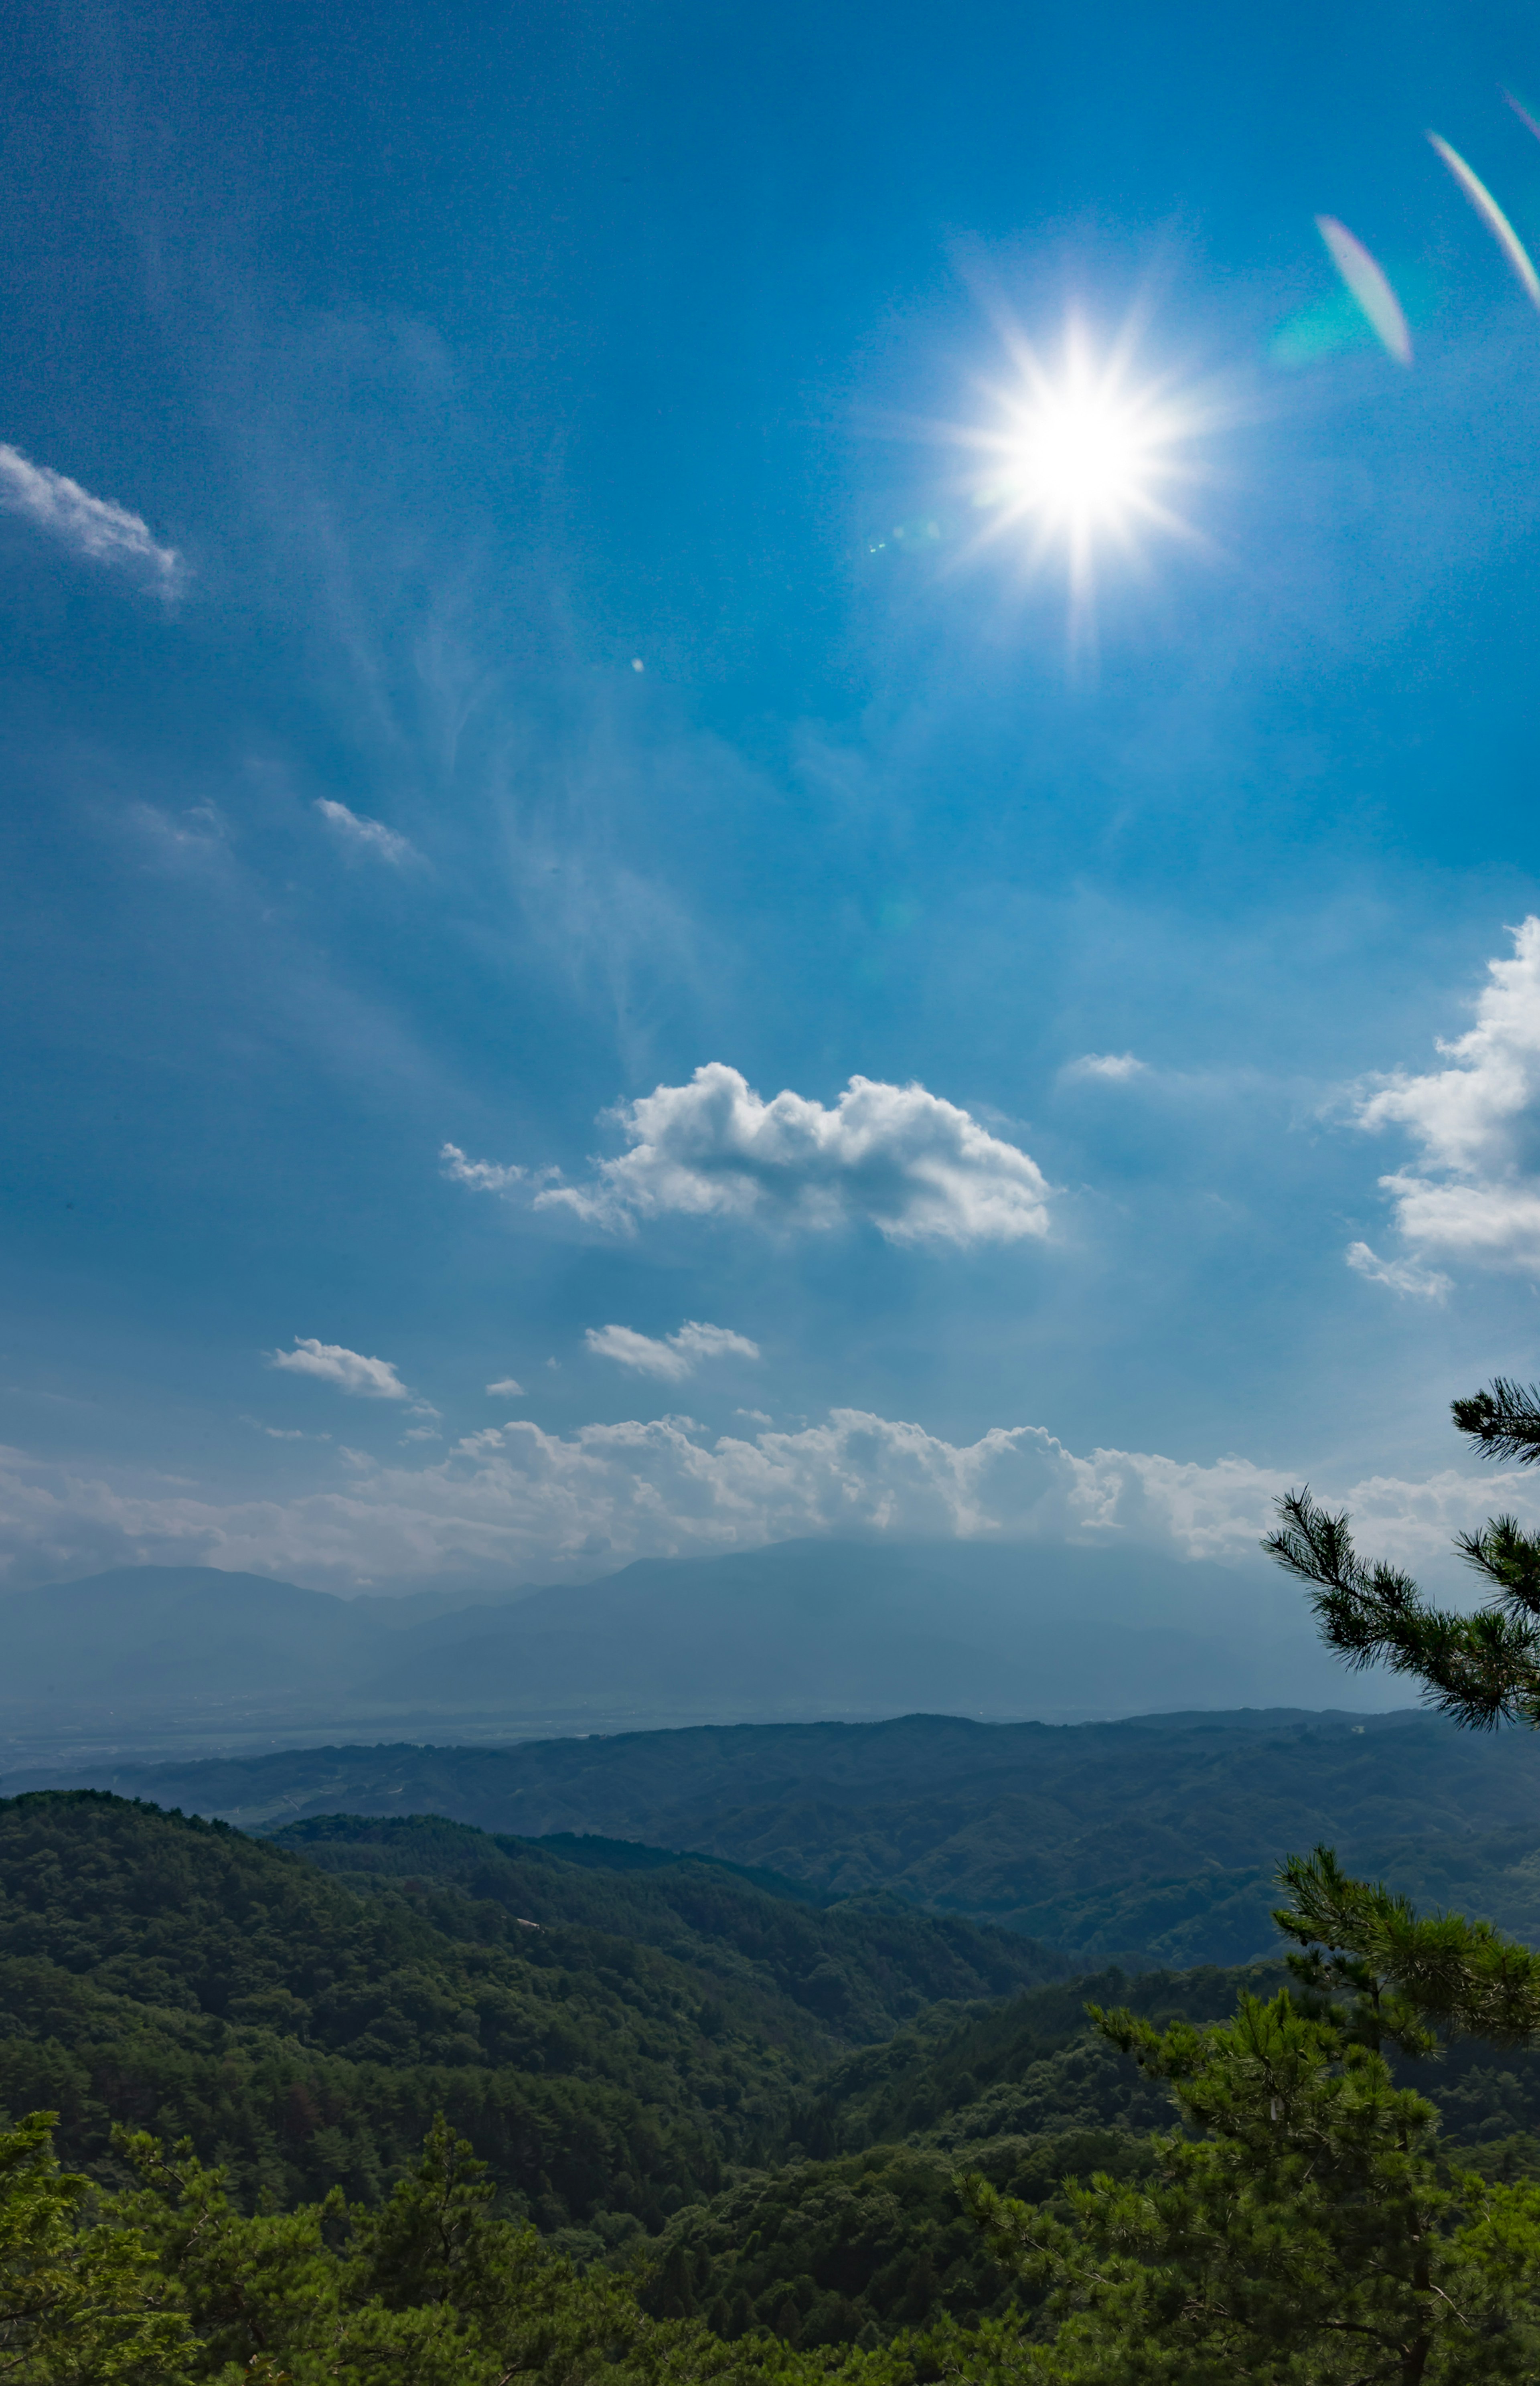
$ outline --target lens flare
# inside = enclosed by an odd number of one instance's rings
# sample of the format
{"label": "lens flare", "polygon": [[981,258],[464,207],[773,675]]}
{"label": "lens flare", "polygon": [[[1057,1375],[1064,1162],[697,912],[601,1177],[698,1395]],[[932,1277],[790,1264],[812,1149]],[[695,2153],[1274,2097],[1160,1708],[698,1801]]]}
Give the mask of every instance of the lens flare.
{"label": "lens flare", "polygon": [[1515,230],[1488,189],[1460,155],[1436,132],[1429,131],[1427,138],[1498,243],[1531,302],[1540,310],[1540,278]]}
{"label": "lens flare", "polygon": [[1344,224],[1331,216],[1318,215],[1314,220],[1348,291],[1389,355],[1405,367],[1413,362],[1412,341],[1404,312],[1387,276],[1369,251]]}

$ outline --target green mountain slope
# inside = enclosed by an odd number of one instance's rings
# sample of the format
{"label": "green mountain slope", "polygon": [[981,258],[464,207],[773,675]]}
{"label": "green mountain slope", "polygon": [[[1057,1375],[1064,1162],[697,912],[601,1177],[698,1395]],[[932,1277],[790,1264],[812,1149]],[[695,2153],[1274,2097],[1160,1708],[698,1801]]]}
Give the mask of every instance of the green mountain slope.
{"label": "green mountain slope", "polygon": [[[437,2108],[472,2140],[514,2201],[549,2229],[582,2221],[616,2239],[720,2184],[724,2162],[752,2160],[780,2141],[796,2100],[843,2047],[884,2031],[938,1994],[976,1995],[1040,1968],[1021,1941],[916,1915],[827,1915],[701,1865],[671,1868],[666,1894],[647,1876],[604,1875],[537,1851],[517,1859],[453,1825],[362,1827],[352,1887],[286,1850],[229,1829],[90,1791],[0,1801],[0,2103],[14,2113],[44,2104],[60,2110],[69,2158],[100,2164],[113,2120],[150,2125],[230,2160],[245,2193],[265,2186],[285,2203],[337,2181],[368,2197],[401,2173]],[[310,1833],[319,1852],[344,1852],[347,1826]]]}
{"label": "green mountain slope", "polygon": [[772,1875],[746,1876],[738,1867],[606,1840],[565,1840],[541,1845],[433,1817],[390,1818],[328,1816],[287,1826],[274,1840],[358,1889],[408,1877],[445,1884],[553,1930],[563,1927],[615,1934],[662,1950],[719,1985],[734,1984],[756,2012],[762,2002],[786,1999],[849,2043],[881,2038],[921,2007],[940,2001],[999,1997],[1024,1984],[1064,1975],[1067,1959],[1014,1934],[952,1915],[928,1915],[887,1895],[820,1907]]}
{"label": "green mountain slope", "polygon": [[261,1759],[110,1773],[103,1783],[271,1830],[308,1815],[435,1813],[523,1838],[589,1832],[698,1852],[790,1877],[823,1898],[893,1890],[916,1905],[996,1923],[1069,1950],[1088,1964],[1131,1958],[1172,1967],[1247,1961],[1270,1951],[1271,1874],[1284,1852],[1325,1840],[1357,1871],[1388,1874],[1423,1903],[1456,1903],[1540,1940],[1540,1735],[1471,1736],[1420,1714],[1359,1719],[1281,1714],[1152,1718],[1105,1727],[991,1726],[923,1714],[879,1725],[707,1728],[534,1743],[508,1750],[393,1747],[282,1752]]}

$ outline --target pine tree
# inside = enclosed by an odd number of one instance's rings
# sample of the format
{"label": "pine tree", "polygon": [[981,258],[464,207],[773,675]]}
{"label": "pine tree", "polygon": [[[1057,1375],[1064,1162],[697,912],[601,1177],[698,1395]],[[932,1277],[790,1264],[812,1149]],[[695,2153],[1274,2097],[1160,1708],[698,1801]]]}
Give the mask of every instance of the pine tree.
{"label": "pine tree", "polygon": [[1068,2222],[969,2180],[968,2195],[998,2258],[1035,2288],[1049,2285],[1049,2342],[1009,2344],[1010,2326],[985,2324],[978,2349],[1000,2338],[994,2375],[1055,2386],[1228,2386],[1243,2379],[1277,2386],[1483,2386],[1534,2378],[1540,2351],[1540,2187],[1495,2188],[1438,2163],[1434,2108],[1394,2080],[1385,2061],[1331,2012],[1306,2013],[1285,1989],[1268,2003],[1247,1996],[1231,2024],[1201,2031],[1180,2021],[1163,2033],[1125,2012],[1092,2014],[1105,2034],[1169,2086],[1186,2127],[1160,2140],[1154,2179],[1066,2181]]}
{"label": "pine tree", "polygon": [[[1540,1534],[1525,1532],[1511,1514],[1493,1517],[1480,1532],[1457,1536],[1457,1551],[1492,1587],[1488,1603],[1471,1614],[1440,1608],[1425,1599],[1408,1573],[1382,1562],[1364,1563],[1354,1549],[1346,1512],[1334,1514],[1311,1499],[1307,1486],[1279,1500],[1280,1526],[1262,1542],[1269,1554],[1310,1586],[1312,1603],[1325,1641],[1357,1669],[1379,1663],[1421,1682],[1428,1702],[1466,1727],[1490,1728],[1504,1721],[1540,1727]],[[1489,1388],[1451,1404],[1455,1424],[1486,1456],[1529,1464],[1540,1461],[1540,1387],[1523,1387],[1499,1376]]]}

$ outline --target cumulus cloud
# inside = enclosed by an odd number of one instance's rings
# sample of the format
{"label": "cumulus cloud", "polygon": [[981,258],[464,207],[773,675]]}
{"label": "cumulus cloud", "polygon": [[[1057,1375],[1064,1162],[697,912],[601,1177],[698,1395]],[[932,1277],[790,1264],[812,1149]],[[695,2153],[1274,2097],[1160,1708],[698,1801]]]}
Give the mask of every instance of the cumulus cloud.
{"label": "cumulus cloud", "polygon": [[143,519],[120,506],[95,497],[66,475],[35,464],[10,445],[0,442],[0,509],[23,517],[72,551],[94,561],[128,568],[145,579],[168,597],[176,594],[183,579],[183,561],[175,550],[157,545]]}
{"label": "cumulus cloud", "polygon": [[335,799],[318,798],[314,807],[345,845],[398,866],[419,857],[410,841],[377,820],[354,813],[348,807]]}
{"label": "cumulus cloud", "polygon": [[1421,1267],[1407,1260],[1382,1260],[1370,1245],[1360,1240],[1350,1244],[1344,1255],[1348,1265],[1370,1281],[1382,1284],[1400,1294],[1442,1300],[1451,1288],[1451,1280],[1444,1275]]}
{"label": "cumulus cloud", "polygon": [[634,1370],[669,1380],[681,1380],[692,1374],[702,1360],[736,1354],[757,1360],[761,1354],[758,1344],[738,1333],[709,1324],[687,1322],[675,1334],[657,1339],[619,1325],[587,1329],[586,1341],[589,1350]]}
{"label": "cumulus cloud", "polygon": [[[688,1086],[663,1086],[612,1112],[631,1149],[601,1162],[587,1187],[545,1181],[532,1198],[535,1209],[565,1207],[586,1221],[614,1230],[664,1213],[750,1219],[769,1227],[823,1230],[866,1219],[891,1241],[1006,1242],[1047,1234],[1049,1186],[1036,1163],[1018,1148],[989,1133],[968,1112],[916,1086],[897,1086],[855,1076],[831,1109],[786,1089],[766,1104],[737,1070],[720,1062],[704,1065]],[[453,1146],[445,1147],[446,1173],[469,1185],[505,1193],[519,1183],[524,1172],[469,1162]]]}
{"label": "cumulus cloud", "polygon": [[325,1345],[316,1338],[296,1337],[293,1350],[276,1350],[266,1355],[271,1367],[322,1380],[353,1396],[397,1400],[410,1398],[409,1388],[400,1379],[393,1363],[360,1354],[341,1346]]}
{"label": "cumulus cloud", "polygon": [[[223,1501],[197,1487],[118,1477],[0,1450],[0,1580],[14,1586],[138,1562],[218,1564],[337,1589],[429,1579],[536,1583],[610,1571],[634,1558],[744,1551],[792,1537],[855,1534],[914,1540],[1074,1541],[1223,1561],[1251,1558],[1287,1476],[1234,1457],[1205,1465],[1105,1448],[1077,1455],[1039,1426],[997,1427],[968,1445],[953,1445],[913,1424],[844,1409],[814,1425],[709,1438],[683,1418],[587,1425],[562,1437],[523,1420],[470,1436],[432,1463],[379,1466],[366,1453],[342,1450],[348,1479],[296,1500]],[[1313,1488],[1351,1509],[1363,1549],[1412,1566],[1446,1562],[1450,1535],[1483,1521],[1493,1499],[1487,1479],[1447,1472],[1424,1479],[1330,1479],[1324,1470]],[[1504,1482],[1503,1504],[1540,1526],[1540,1484]]]}
{"label": "cumulus cloud", "polygon": [[1148,1073],[1148,1064],[1130,1052],[1119,1054],[1088,1053],[1068,1063],[1062,1074],[1071,1079],[1125,1082]]}
{"label": "cumulus cloud", "polygon": [[1540,919],[1531,915],[1514,933],[1513,953],[1488,963],[1488,983],[1477,1001],[1475,1023],[1463,1036],[1437,1047],[1450,1065],[1420,1075],[1398,1072],[1384,1078],[1357,1108],[1357,1124],[1373,1132],[1396,1124],[1407,1129],[1420,1149],[1421,1167],[1395,1172],[1380,1179],[1394,1204],[1396,1224],[1416,1252],[1439,1252],[1478,1263],[1540,1273]]}
{"label": "cumulus cloud", "polygon": [[510,1376],[486,1386],[486,1394],[492,1397],[516,1399],[524,1397],[523,1387],[513,1377]]}

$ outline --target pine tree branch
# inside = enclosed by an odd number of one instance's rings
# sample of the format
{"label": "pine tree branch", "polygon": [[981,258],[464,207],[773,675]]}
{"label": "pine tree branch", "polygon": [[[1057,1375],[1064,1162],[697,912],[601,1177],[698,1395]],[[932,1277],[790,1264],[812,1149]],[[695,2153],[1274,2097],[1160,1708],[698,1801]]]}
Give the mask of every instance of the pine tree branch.
{"label": "pine tree branch", "polygon": [[1489,1388],[1451,1403],[1455,1426],[1478,1443],[1484,1456],[1531,1464],[1540,1460],[1540,1386],[1522,1387],[1511,1379],[1496,1377]]}
{"label": "pine tree branch", "polygon": [[1334,1515],[1310,1498],[1307,1487],[1277,1501],[1281,1526],[1261,1543],[1266,1551],[1311,1587],[1311,1603],[1325,1640],[1357,1670],[1377,1663],[1421,1680],[1430,1704],[1469,1728],[1491,1728],[1503,1720],[1540,1725],[1540,1540],[1521,1533],[1512,1518],[1495,1519],[1483,1535],[1462,1537],[1461,1554],[1496,1583],[1503,1604],[1468,1616],[1431,1605],[1407,1573],[1379,1562],[1366,1567],[1354,1550],[1346,1512]]}
{"label": "pine tree branch", "polygon": [[1318,1845],[1310,1857],[1289,1857],[1278,1876],[1292,1903],[1273,1914],[1279,1928],[1306,1948],[1327,1950],[1326,1972],[1360,1991],[1360,2007],[1354,2019],[1415,2053],[1432,2051],[1427,2026],[1513,2045],[1540,2035],[1540,1953],[1505,1938],[1490,1925],[1450,1914],[1420,1917],[1407,1900],[1379,1884],[1357,1880],[1343,1871],[1331,1849]]}

